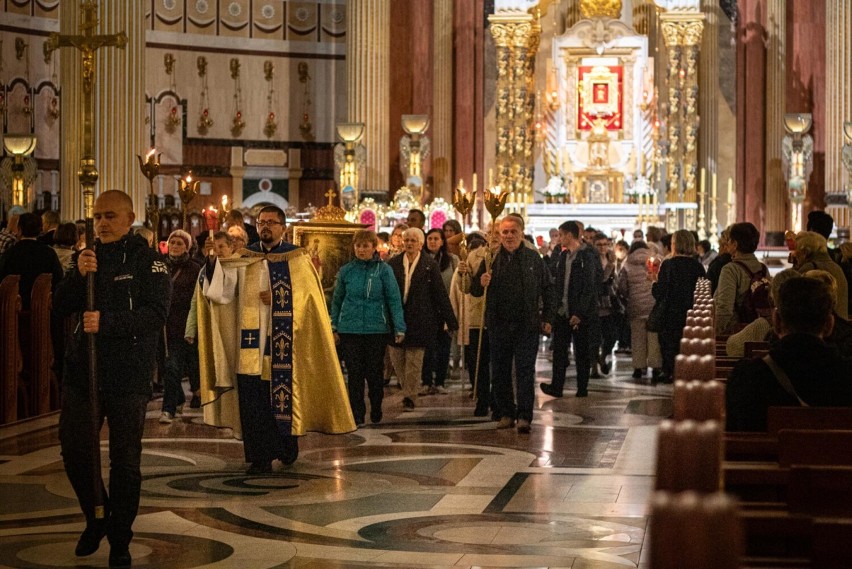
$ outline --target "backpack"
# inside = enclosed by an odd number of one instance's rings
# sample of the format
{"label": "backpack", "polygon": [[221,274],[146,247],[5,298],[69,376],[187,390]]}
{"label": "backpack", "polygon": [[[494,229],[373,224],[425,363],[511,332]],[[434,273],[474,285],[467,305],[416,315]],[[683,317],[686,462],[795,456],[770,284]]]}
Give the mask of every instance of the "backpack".
{"label": "backpack", "polygon": [[747,324],[752,322],[759,317],[769,317],[773,307],[770,298],[770,290],[771,282],[768,269],[765,265],[761,264],[761,268],[757,272],[752,272],[743,261],[733,261],[742,267],[750,277],[750,284],[741,303],[737,309],[738,317],[740,324]]}

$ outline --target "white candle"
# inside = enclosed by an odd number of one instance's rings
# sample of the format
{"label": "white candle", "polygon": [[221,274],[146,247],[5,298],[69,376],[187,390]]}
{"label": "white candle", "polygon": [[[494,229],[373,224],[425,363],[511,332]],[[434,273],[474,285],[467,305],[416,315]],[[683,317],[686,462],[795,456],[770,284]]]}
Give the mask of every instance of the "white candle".
{"label": "white candle", "polygon": [[729,224],[734,223],[736,218],[736,205],[732,178],[729,177],[728,182],[728,186],[727,199],[729,206],[729,210],[730,218],[728,221]]}
{"label": "white candle", "polygon": [[702,201],[705,194],[706,188],[706,169],[702,167],[700,176],[699,199],[699,203]]}

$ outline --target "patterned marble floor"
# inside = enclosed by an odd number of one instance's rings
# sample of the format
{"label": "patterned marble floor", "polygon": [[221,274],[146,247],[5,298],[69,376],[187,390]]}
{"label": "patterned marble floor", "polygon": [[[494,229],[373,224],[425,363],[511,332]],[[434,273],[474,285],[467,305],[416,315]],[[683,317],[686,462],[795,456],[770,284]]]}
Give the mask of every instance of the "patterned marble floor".
{"label": "patterned marble floor", "polygon": [[[302,439],[300,459],[292,468],[276,463],[273,475],[245,475],[241,445],[229,432],[205,426],[191,413],[171,425],[159,425],[159,400],[151,403],[145,428],[142,501],[131,550],[136,568],[292,568],[445,567],[449,568],[528,567],[599,569],[648,566],[643,546],[647,522],[647,501],[652,488],[656,425],[671,412],[671,388],[630,379],[629,358],[620,355],[610,378],[592,381],[587,400],[567,396],[558,401],[539,393],[531,435],[495,430],[495,422],[472,417],[473,403],[459,380],[448,382],[450,394],[421,397],[416,411],[403,413],[398,388],[387,388],[383,422],[344,436],[309,435]],[[62,468],[57,438],[57,416],[0,429],[0,568],[107,567],[108,546],[88,558],[75,558],[73,549],[84,522]],[[542,354],[537,365],[539,381],[549,381],[550,365]]]}

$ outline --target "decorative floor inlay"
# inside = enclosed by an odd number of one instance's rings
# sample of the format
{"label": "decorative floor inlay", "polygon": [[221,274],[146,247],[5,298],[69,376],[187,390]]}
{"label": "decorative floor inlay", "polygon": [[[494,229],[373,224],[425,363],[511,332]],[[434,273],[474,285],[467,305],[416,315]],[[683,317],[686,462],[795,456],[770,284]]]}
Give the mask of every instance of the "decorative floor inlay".
{"label": "decorative floor inlay", "polygon": [[[300,441],[300,459],[290,468],[276,462],[272,474],[245,475],[241,443],[227,431],[201,425],[199,411],[190,411],[170,426],[157,423],[161,400],[150,402],[143,443],[143,489],[131,552],[135,567],[164,569],[206,567],[284,568],[533,567],[607,568],[648,567],[643,547],[647,518],[647,500],[653,488],[653,449],[657,423],[671,413],[671,387],[655,387],[629,379],[629,363],[615,362],[626,369],[591,383],[588,399],[571,397],[571,376],[562,400],[538,394],[532,433],[523,436],[512,429],[498,431],[488,418],[474,418],[469,388],[457,380],[447,382],[451,394],[420,397],[414,412],[402,413],[401,394],[397,385],[386,389],[383,422],[344,436],[307,435]],[[72,567],[106,567],[109,547],[105,540],[96,555],[78,559],[72,551],[84,522],[61,464],[56,415],[0,429],[0,566],[25,568]],[[540,357],[537,372],[540,381],[549,381],[550,363]],[[106,428],[102,434],[102,464],[108,465]]]}

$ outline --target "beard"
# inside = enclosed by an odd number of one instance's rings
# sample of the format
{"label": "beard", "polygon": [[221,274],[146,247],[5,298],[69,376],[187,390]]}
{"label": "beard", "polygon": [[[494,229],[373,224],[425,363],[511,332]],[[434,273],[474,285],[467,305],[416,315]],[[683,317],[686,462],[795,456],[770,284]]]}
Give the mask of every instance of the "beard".
{"label": "beard", "polygon": [[271,232],[265,229],[263,230],[262,230],[260,234],[260,238],[263,243],[268,245],[269,244],[273,243],[273,236]]}

